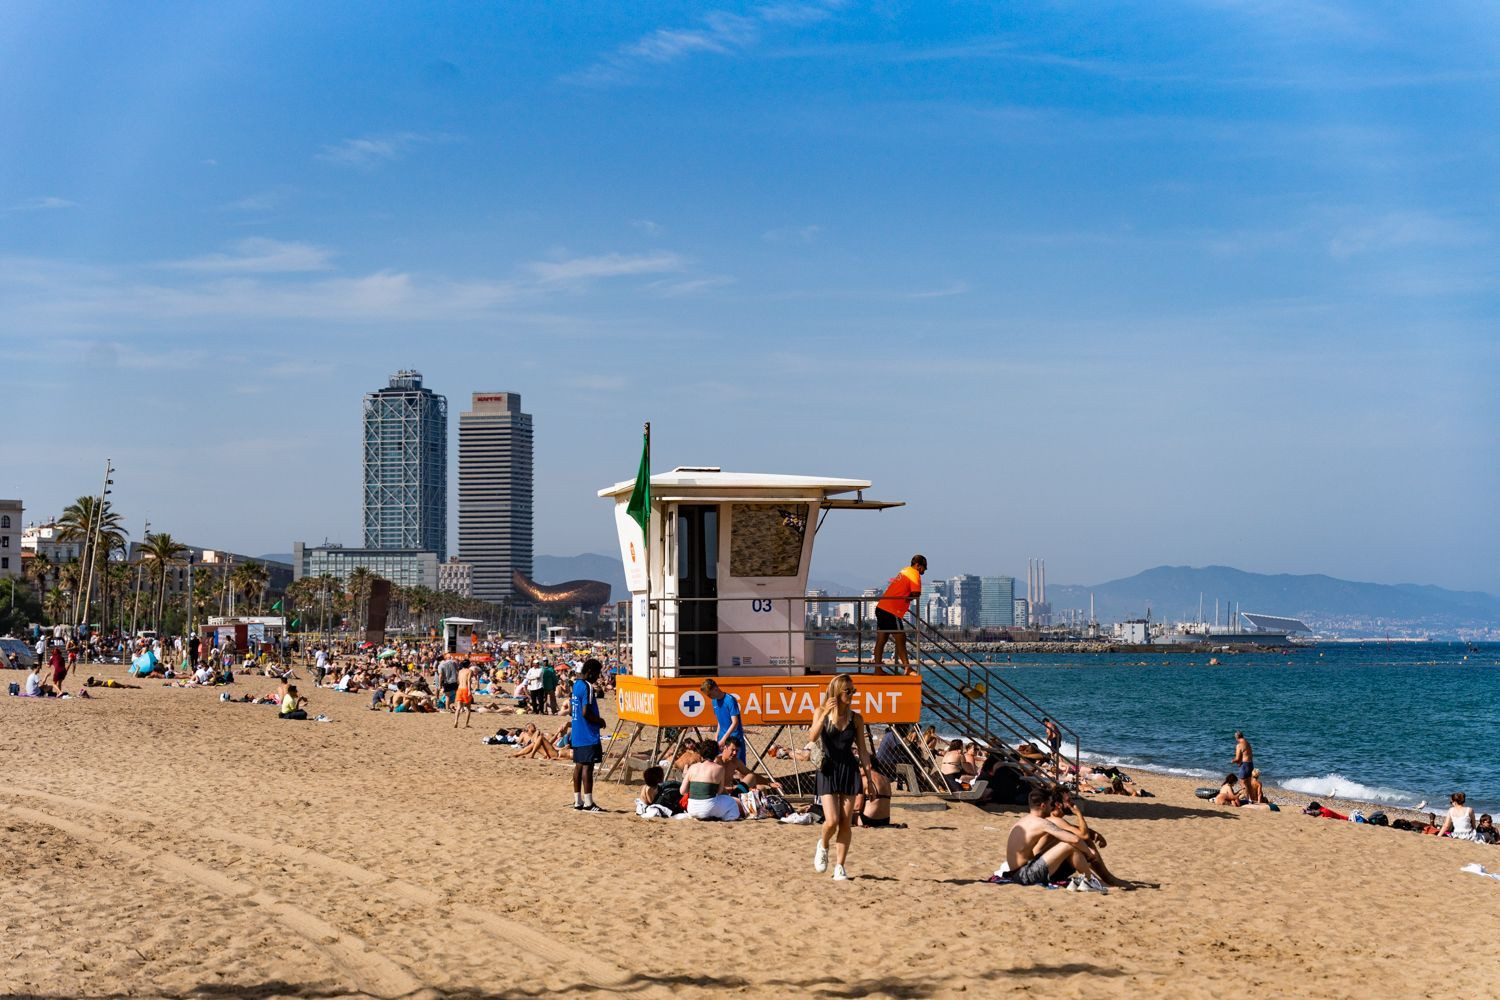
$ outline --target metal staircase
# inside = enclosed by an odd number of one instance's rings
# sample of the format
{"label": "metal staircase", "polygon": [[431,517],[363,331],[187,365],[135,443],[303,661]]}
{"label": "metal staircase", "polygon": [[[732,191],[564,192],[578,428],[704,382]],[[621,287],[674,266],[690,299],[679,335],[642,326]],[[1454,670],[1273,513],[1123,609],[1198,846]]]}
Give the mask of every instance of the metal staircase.
{"label": "metal staircase", "polygon": [[[1002,677],[1003,671],[980,661],[929,624],[912,615],[908,635],[908,652],[913,666],[923,677],[923,703],[926,713],[962,737],[976,741],[992,754],[1020,761],[1013,748],[1018,743],[1031,742],[1045,752],[1048,745],[1043,719],[1049,717],[1072,747],[1072,761],[1076,774],[1079,741],[1075,732]],[[1053,782],[1061,777],[1053,768],[1046,768]]]}

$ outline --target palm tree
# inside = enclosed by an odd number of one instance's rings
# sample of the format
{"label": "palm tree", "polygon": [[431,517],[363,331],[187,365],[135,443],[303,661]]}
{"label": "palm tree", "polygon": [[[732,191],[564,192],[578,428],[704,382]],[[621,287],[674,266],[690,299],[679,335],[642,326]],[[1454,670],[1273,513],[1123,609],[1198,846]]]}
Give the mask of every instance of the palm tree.
{"label": "palm tree", "polygon": [[244,596],[246,603],[253,609],[252,613],[259,613],[260,599],[264,593],[269,580],[269,572],[263,563],[251,560],[235,566],[231,574],[231,585]]}
{"label": "palm tree", "polygon": [[[111,534],[110,542],[118,538],[122,545],[125,531],[121,516],[113,510],[110,501],[106,499],[102,503],[94,496],[81,496],[65,508],[58,522],[58,537],[64,541],[83,541],[81,556],[84,574],[87,575],[89,559],[97,558],[93,553],[94,546],[104,540],[105,533]],[[91,595],[84,594],[84,617],[88,617],[87,601]],[[78,616],[77,595],[75,592],[74,617]]]}
{"label": "palm tree", "polygon": [[159,627],[163,616],[168,567],[177,562],[183,554],[187,552],[187,546],[173,539],[169,533],[154,533],[147,536],[141,550],[142,557],[152,560],[156,565],[155,573],[158,583],[157,608],[156,620]]}
{"label": "palm tree", "polygon": [[66,591],[58,587],[54,587],[43,596],[43,608],[51,624],[58,624],[63,623],[68,612],[70,602],[70,598]]}
{"label": "palm tree", "polygon": [[352,605],[356,628],[362,633],[365,628],[365,617],[366,605],[375,576],[373,572],[364,567],[356,567],[349,575],[346,581],[346,586]]}
{"label": "palm tree", "polygon": [[48,581],[54,568],[53,562],[47,555],[39,553],[34,558],[25,561],[25,573],[36,588],[39,600],[44,598],[49,588]]}

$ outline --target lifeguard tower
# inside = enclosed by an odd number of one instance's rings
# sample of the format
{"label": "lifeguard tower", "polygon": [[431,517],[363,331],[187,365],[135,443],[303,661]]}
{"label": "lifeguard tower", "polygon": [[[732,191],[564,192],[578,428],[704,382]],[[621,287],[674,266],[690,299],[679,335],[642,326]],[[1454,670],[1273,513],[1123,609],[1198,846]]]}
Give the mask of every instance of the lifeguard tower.
{"label": "lifeguard tower", "polygon": [[[714,714],[699,688],[704,677],[715,677],[721,688],[737,696],[745,727],[776,727],[760,747],[752,736],[747,751],[755,762],[788,725],[808,725],[833,672],[856,672],[855,707],[870,724],[916,724],[925,718],[998,750],[1005,741],[1042,733],[1040,709],[1001,681],[1001,694],[1018,708],[1015,719],[990,697],[989,669],[915,617],[910,654],[916,675],[876,672],[863,658],[863,635],[853,661],[839,662],[836,644],[807,630],[807,584],[816,532],[824,517],[832,510],[883,510],[903,502],[865,499],[869,480],[727,472],[715,467],[681,467],[651,476],[644,529],[629,508],[637,483],[626,480],[598,492],[612,502],[630,599],[630,670],[617,678],[620,729],[634,724],[618,762],[648,726],[658,730],[654,757],[662,751],[662,730],[714,729]],[[935,763],[915,761],[914,783],[939,793],[952,792],[935,774]],[[869,603],[868,597],[818,599]]]}
{"label": "lifeguard tower", "polygon": [[461,617],[450,617],[440,620],[440,626],[442,633],[443,649],[446,654],[468,655],[475,652],[476,629],[484,624],[481,620]]}

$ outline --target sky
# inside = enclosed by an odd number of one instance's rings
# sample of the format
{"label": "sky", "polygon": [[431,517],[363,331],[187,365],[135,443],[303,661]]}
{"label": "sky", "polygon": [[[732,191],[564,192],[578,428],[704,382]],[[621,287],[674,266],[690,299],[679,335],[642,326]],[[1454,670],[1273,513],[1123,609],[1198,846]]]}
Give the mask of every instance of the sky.
{"label": "sky", "polygon": [[12,431],[0,439],[1,489],[39,520],[98,487],[106,457],[117,465],[113,498],[135,539],[144,521],[189,543],[255,554],[289,551],[293,540],[359,542],[361,395],[416,367],[458,414],[474,391],[518,391],[536,423],[536,552],[618,552],[602,487],[633,476],[647,419],[658,471],[680,464],[871,479],[870,497],[907,501],[898,511],[836,513],[820,535],[813,576],[878,586],[920,549],[937,575],[1024,573],[1028,557],[1046,557],[1051,583],[1096,583],[1162,564],[1214,565],[1500,592],[1500,391],[1500,204],[1500,14],[1492,4],[1245,0],[977,4],[780,0],[738,3],[10,3],[0,46],[0,348],[11,363]]}

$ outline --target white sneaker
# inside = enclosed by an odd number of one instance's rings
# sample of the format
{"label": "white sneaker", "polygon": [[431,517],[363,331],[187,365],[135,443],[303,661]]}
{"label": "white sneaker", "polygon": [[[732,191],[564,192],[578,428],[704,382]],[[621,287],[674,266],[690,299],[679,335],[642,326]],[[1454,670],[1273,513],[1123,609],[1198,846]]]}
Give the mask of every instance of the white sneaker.
{"label": "white sneaker", "polygon": [[849,877],[843,865],[835,865],[833,871],[832,879],[836,881],[848,881]]}
{"label": "white sneaker", "polygon": [[820,839],[817,844],[815,851],[813,862],[814,871],[821,874],[827,871],[828,867],[828,849]]}
{"label": "white sneaker", "polygon": [[1097,876],[1089,875],[1084,880],[1082,888],[1086,891],[1091,891],[1106,894],[1109,892],[1108,888]]}

